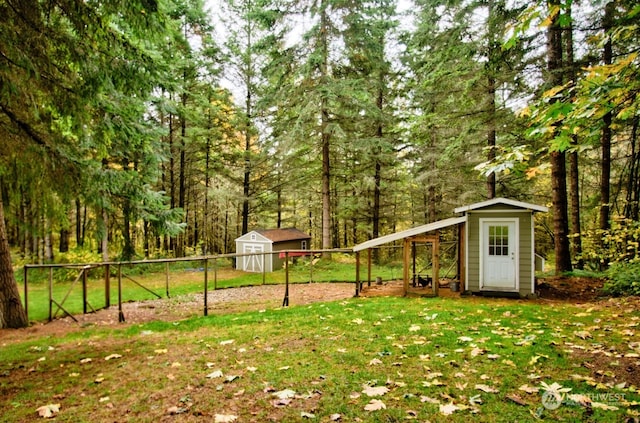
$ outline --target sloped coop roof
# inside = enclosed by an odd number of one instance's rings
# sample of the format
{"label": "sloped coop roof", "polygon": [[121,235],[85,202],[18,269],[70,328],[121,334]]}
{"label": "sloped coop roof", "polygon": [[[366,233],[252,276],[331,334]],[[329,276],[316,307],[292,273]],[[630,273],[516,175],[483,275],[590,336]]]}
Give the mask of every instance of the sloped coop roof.
{"label": "sloped coop roof", "polygon": [[356,252],[379,246],[388,243],[394,242],[406,238],[441,229],[462,223],[466,221],[466,216],[458,217],[445,219],[409,229],[384,236],[361,243],[353,247],[353,251]]}

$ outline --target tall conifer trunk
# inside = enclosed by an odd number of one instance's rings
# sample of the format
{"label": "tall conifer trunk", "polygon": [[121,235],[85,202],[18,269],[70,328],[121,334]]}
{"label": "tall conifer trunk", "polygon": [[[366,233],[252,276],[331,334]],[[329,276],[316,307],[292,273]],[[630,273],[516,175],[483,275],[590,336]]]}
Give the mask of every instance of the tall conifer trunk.
{"label": "tall conifer trunk", "polygon": [[[573,250],[573,255],[578,258],[575,267],[579,269],[583,268],[584,264],[581,257],[582,253],[581,221],[580,206],[579,159],[577,150],[569,151],[569,181],[570,203],[571,229],[571,243]],[[566,57],[567,79],[571,82],[571,86],[575,86],[577,71],[574,60],[573,37],[573,24],[570,24],[564,32],[564,41],[566,52]],[[572,144],[578,145],[578,137],[574,134]],[[571,14],[571,10],[569,8],[566,13]]]}
{"label": "tall conifer trunk", "polygon": [[[600,203],[599,224],[600,229],[604,232],[610,228],[609,220],[610,208],[610,184],[611,166],[612,112],[609,111],[604,115],[601,142],[602,157],[601,158],[601,172],[600,193],[601,199]],[[612,44],[610,36],[610,31],[612,27],[613,16],[615,5],[612,1],[605,5],[605,12],[603,22],[603,28],[607,39],[604,46],[603,57],[603,61],[606,66],[612,64]],[[609,263],[601,263],[605,266]]]}
{"label": "tall conifer trunk", "polygon": [[28,326],[28,321],[26,313],[21,301],[11,261],[11,255],[8,242],[4,216],[3,202],[0,195],[0,328],[18,328]]}
{"label": "tall conifer trunk", "polygon": [[[566,157],[564,151],[551,151],[551,174],[553,217],[553,230],[555,241],[555,254],[556,274],[571,271],[572,267],[568,234],[568,206],[566,176]],[[562,60],[562,33],[557,13],[548,29],[548,41],[547,48],[549,79],[550,86],[559,86],[563,83]],[[551,0],[549,3],[550,9],[555,6],[560,6],[560,0]]]}
{"label": "tall conifer trunk", "polygon": [[[329,249],[332,247],[331,236],[331,202],[330,179],[331,174],[330,157],[330,135],[328,127],[329,123],[329,114],[327,101],[325,93],[322,97],[320,114],[321,122],[321,140],[322,176],[322,249]],[[327,37],[328,29],[327,6],[325,1],[321,6],[321,29],[320,46],[322,54],[322,59],[320,67],[320,77],[323,83],[328,83],[328,41]]]}

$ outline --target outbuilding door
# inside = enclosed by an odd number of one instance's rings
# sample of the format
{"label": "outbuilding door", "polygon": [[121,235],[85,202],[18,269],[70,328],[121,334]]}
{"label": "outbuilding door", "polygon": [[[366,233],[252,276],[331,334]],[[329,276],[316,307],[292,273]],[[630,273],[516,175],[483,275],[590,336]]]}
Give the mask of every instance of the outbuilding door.
{"label": "outbuilding door", "polygon": [[264,264],[264,254],[252,254],[255,253],[264,253],[264,245],[260,244],[244,244],[243,249],[243,254],[251,254],[253,255],[243,256],[243,270],[249,272],[262,272]]}
{"label": "outbuilding door", "polygon": [[480,274],[480,289],[485,290],[518,291],[518,231],[518,218],[506,219],[485,218],[480,220],[481,235]]}

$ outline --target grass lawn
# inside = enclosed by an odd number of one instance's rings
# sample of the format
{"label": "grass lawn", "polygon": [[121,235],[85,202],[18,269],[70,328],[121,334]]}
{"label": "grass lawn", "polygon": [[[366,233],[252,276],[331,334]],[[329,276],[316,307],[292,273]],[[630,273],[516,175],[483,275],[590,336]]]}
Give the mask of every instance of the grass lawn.
{"label": "grass lawn", "polygon": [[37,409],[44,414],[49,410],[58,422],[156,422],[160,421],[255,422],[331,422],[467,421],[507,422],[536,420],[618,422],[639,416],[639,408],[640,300],[624,299],[579,305],[484,298],[398,298],[376,297],[242,313],[109,328],[88,328],[59,336],[26,337],[26,341],[0,333],[0,406],[3,422],[29,422],[39,419]]}
{"label": "grass lawn", "polygon": [[582,305],[479,298],[378,298],[363,298],[278,309],[109,328],[88,328],[55,337],[29,335],[23,340],[13,332],[0,333],[0,405],[4,422],[25,422],[39,419],[37,410],[53,413],[57,421],[76,422],[128,421],[145,422],[170,421],[227,421],[250,422],[279,421],[461,421],[507,422],[541,420],[618,422],[638,416],[639,354],[640,348],[638,299],[614,300]]}

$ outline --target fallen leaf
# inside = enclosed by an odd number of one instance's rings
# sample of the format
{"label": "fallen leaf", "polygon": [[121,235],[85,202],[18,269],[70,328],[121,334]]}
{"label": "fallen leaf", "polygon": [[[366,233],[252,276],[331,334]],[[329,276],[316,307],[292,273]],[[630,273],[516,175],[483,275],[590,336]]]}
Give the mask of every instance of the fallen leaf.
{"label": "fallen leaf", "polygon": [[122,355],[118,354],[112,354],[107,356],[104,358],[107,362],[108,361],[112,359],[117,359],[122,357]]}
{"label": "fallen leaf", "polygon": [[476,384],[475,387],[475,389],[480,390],[487,393],[495,393],[500,392],[495,388],[485,384]]}
{"label": "fallen leaf", "polygon": [[296,394],[296,392],[290,389],[287,389],[279,391],[273,393],[272,395],[280,399],[285,399],[294,398]]}
{"label": "fallen leaf", "polygon": [[365,411],[375,411],[383,409],[386,409],[386,405],[381,401],[376,399],[373,399],[364,407]]}
{"label": "fallen leaf", "polygon": [[234,340],[225,340],[220,342],[220,345],[228,345],[234,343]]}
{"label": "fallen leaf", "polygon": [[537,393],[539,392],[539,388],[537,387],[531,387],[525,384],[525,385],[520,386],[519,389],[520,390],[530,394]]}
{"label": "fallen leaf", "polygon": [[235,422],[238,418],[237,416],[233,415],[228,415],[216,414],[214,418],[214,422],[217,423],[228,423]]}
{"label": "fallen leaf", "polygon": [[341,414],[335,413],[329,417],[330,419],[330,421],[340,421],[342,418]]}
{"label": "fallen leaf", "polygon": [[362,392],[368,396],[370,397],[381,396],[389,392],[388,388],[384,386],[372,387],[373,386],[364,385],[363,388],[364,388]]}
{"label": "fallen leaf", "polygon": [[223,373],[221,370],[217,370],[213,372],[208,374],[206,377],[210,379],[223,377]]}
{"label": "fallen leaf", "polygon": [[444,415],[450,415],[454,413],[455,411],[460,410],[460,407],[452,403],[451,403],[444,405],[440,404],[439,409],[440,413]]}
{"label": "fallen leaf", "polygon": [[591,405],[592,408],[596,408],[608,411],[617,411],[618,409],[618,407],[602,403],[596,402],[592,402]]}
{"label": "fallen leaf", "polygon": [[36,411],[40,417],[45,418],[51,418],[55,416],[60,410],[60,404],[50,404],[43,406],[39,407]]}
{"label": "fallen leaf", "polygon": [[85,359],[81,359],[80,362],[82,364],[84,364],[92,362],[92,359],[90,358],[83,358]]}
{"label": "fallen leaf", "polygon": [[574,335],[584,340],[584,339],[591,338],[592,336],[590,332],[585,330],[581,331],[578,331],[574,332]]}
{"label": "fallen leaf", "polygon": [[370,366],[376,365],[383,364],[383,362],[377,358],[373,358],[369,363]]}
{"label": "fallen leaf", "polygon": [[483,402],[480,395],[479,394],[469,398],[469,404],[474,405],[479,405],[483,403]]}
{"label": "fallen leaf", "polygon": [[420,401],[424,403],[424,402],[432,404],[440,404],[440,401],[434,398],[426,396],[421,396],[420,399]]}
{"label": "fallen leaf", "polygon": [[506,398],[517,404],[522,406],[526,406],[527,404],[527,402],[518,395],[516,394],[510,394],[506,396]]}
{"label": "fallen leaf", "polygon": [[314,414],[303,411],[302,410],[301,415],[302,418],[314,419],[317,417]]}

